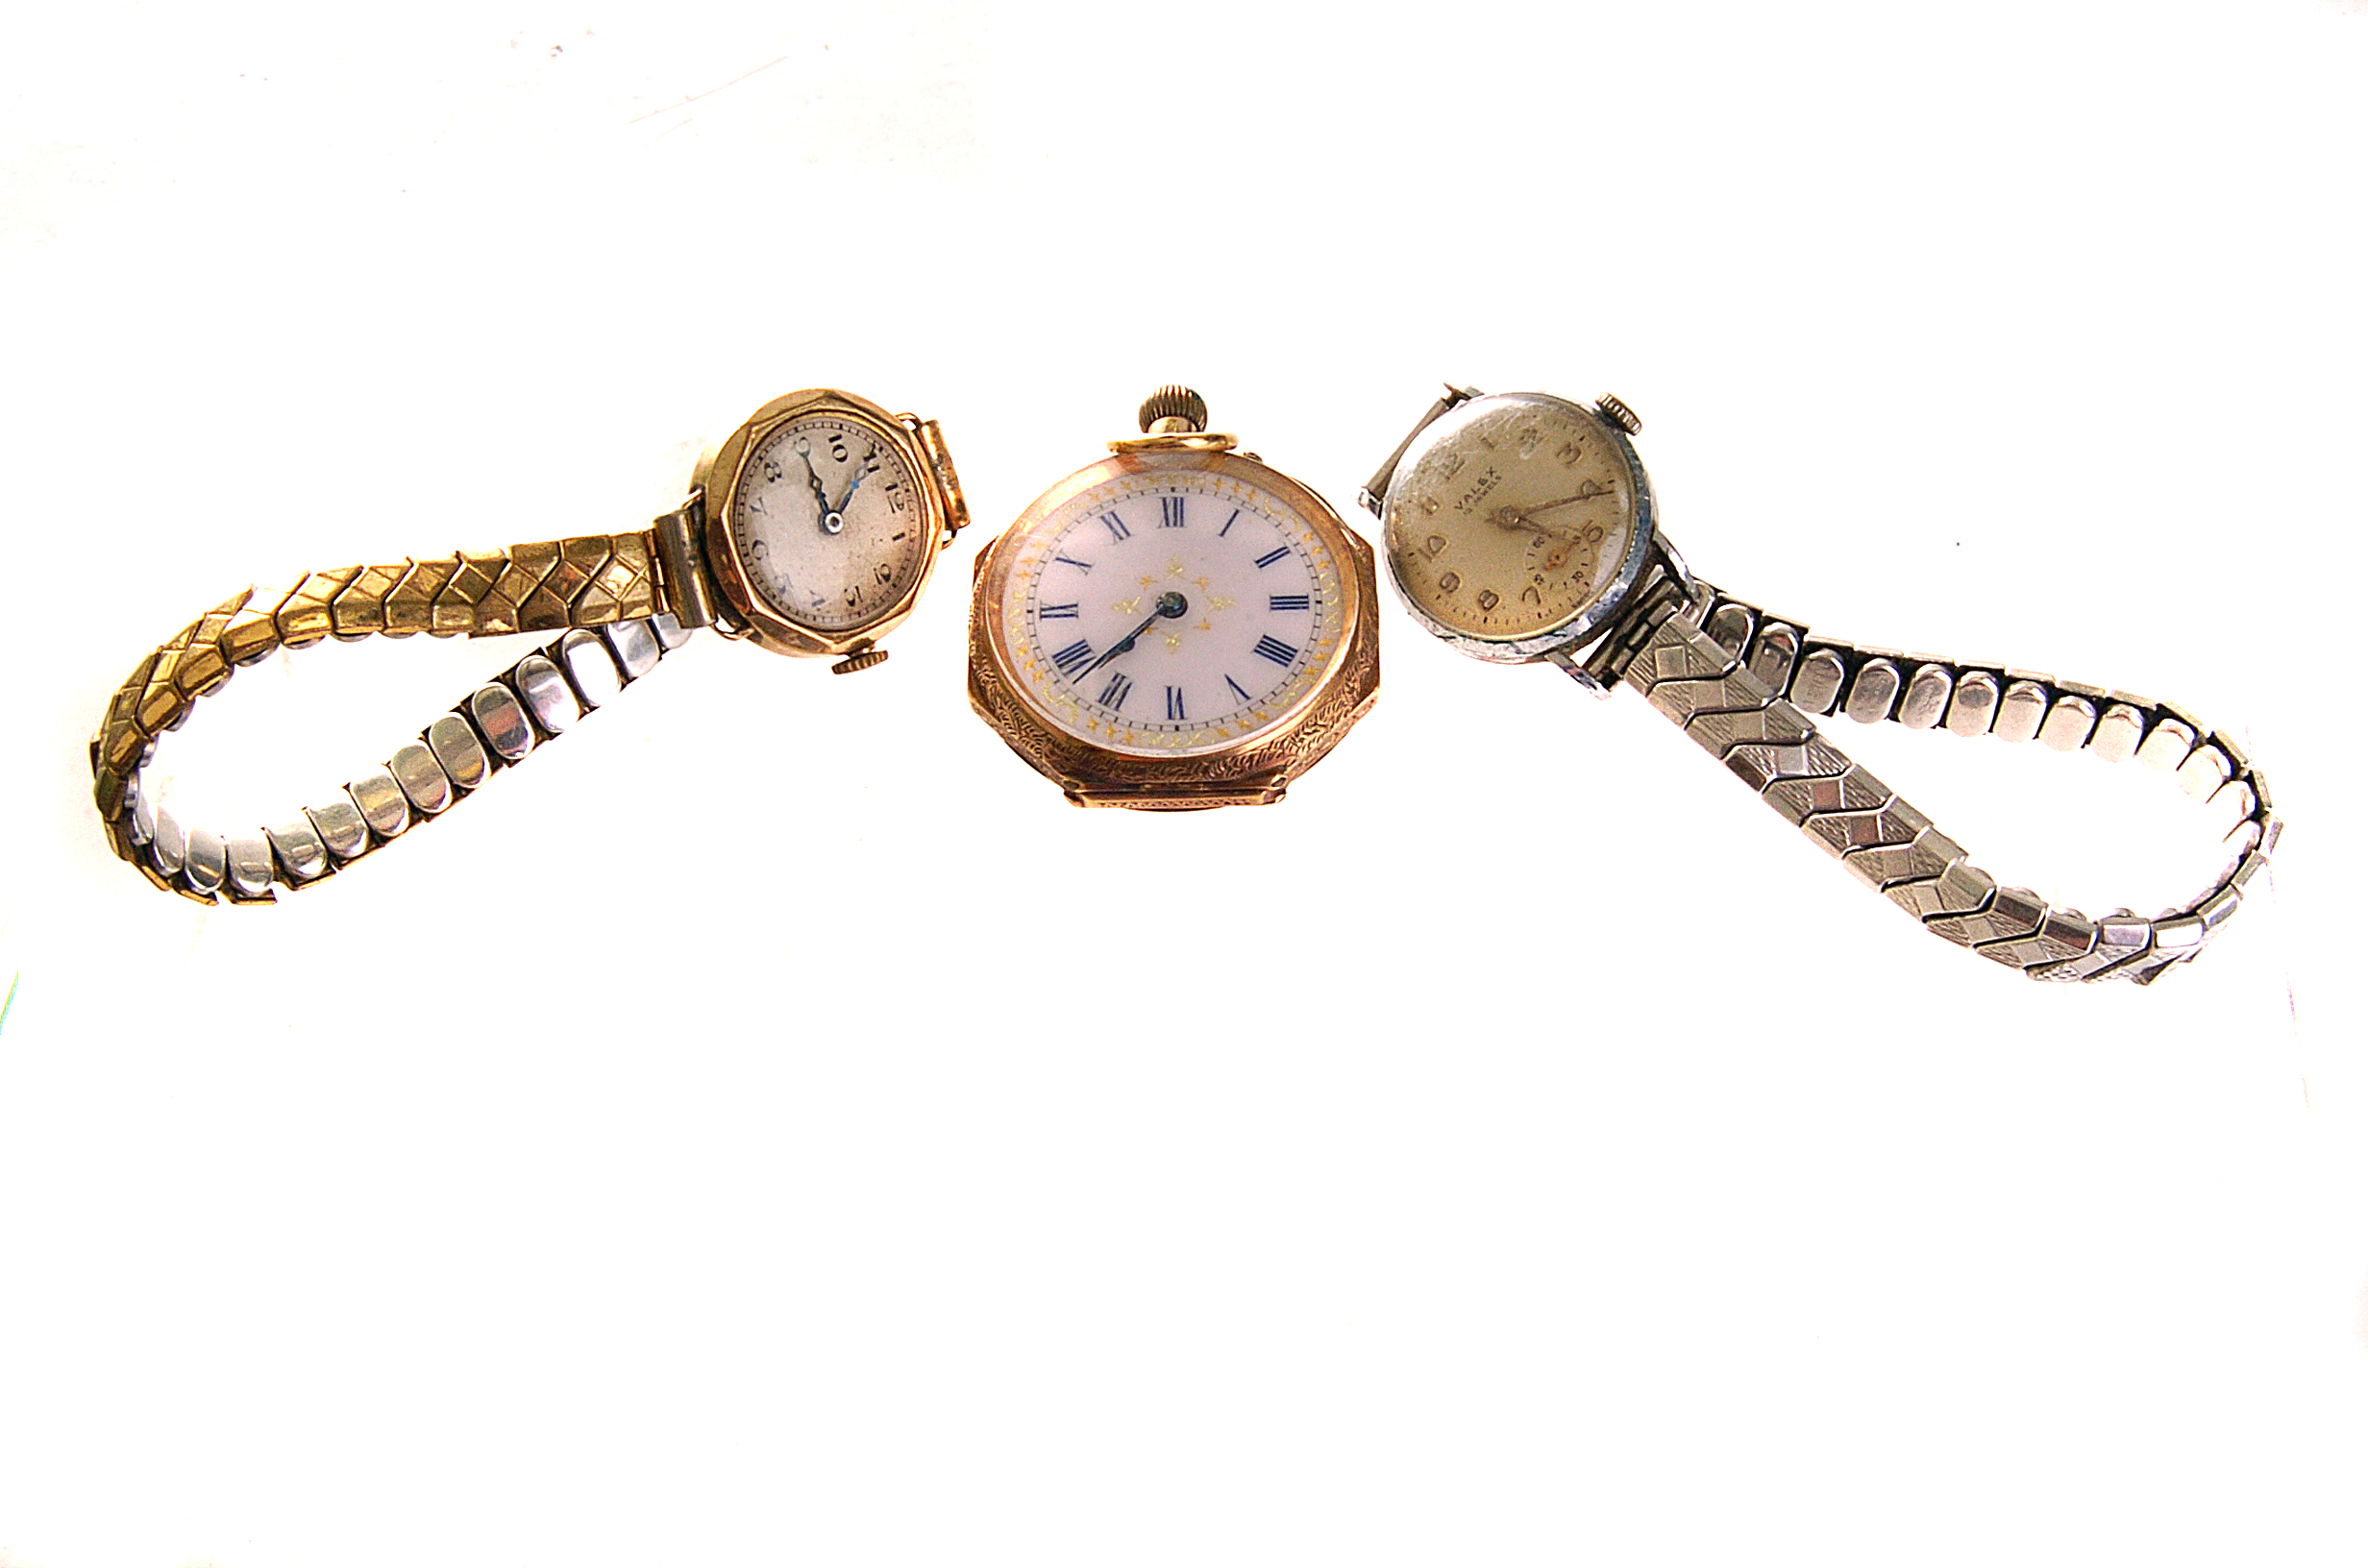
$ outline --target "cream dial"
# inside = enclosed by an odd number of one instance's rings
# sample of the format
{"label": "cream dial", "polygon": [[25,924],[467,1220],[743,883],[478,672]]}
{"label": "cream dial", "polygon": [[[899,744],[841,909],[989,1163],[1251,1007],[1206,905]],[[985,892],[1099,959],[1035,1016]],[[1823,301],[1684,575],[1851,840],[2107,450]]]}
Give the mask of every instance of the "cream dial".
{"label": "cream dial", "polygon": [[1340,561],[1320,531],[1275,495],[1252,482],[1203,467],[1153,468],[1093,483],[1053,507],[1020,541],[995,608],[995,647],[1017,691],[1052,726],[1102,748],[1137,756],[1186,756],[1239,746],[1285,721],[1316,691],[1340,649],[1355,610]]}
{"label": "cream dial", "polygon": [[729,504],[729,535],[751,587],[775,612],[794,623],[825,632],[844,632],[865,625],[900,602],[928,563],[931,525],[909,468],[896,445],[851,417],[820,415],[784,424],[752,446],[741,466]]}
{"label": "cream dial", "polygon": [[1516,642],[1548,633],[1580,616],[1616,583],[1637,535],[1638,489],[1629,450],[1603,423],[1574,404],[1533,394],[1478,401],[1443,418],[1391,483],[1385,518],[1385,546],[1394,576],[1409,604],[1447,630],[1490,642]]}

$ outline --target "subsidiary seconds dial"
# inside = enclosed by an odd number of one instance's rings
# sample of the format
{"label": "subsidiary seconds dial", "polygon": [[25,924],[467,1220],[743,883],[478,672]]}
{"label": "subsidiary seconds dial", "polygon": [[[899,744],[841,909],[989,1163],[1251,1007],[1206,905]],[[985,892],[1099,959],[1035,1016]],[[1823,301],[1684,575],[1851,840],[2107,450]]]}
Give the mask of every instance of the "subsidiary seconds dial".
{"label": "subsidiary seconds dial", "polygon": [[826,632],[855,628],[879,616],[911,589],[928,562],[932,525],[918,497],[913,475],[896,445],[853,419],[828,415],[799,420],[772,431],[748,452],[733,491],[729,516],[730,537],[752,588],[773,610],[791,622]]}
{"label": "subsidiary seconds dial", "polygon": [[994,631],[1024,699],[1054,726],[1106,749],[1138,756],[1190,755],[1239,745],[1289,718],[1317,688],[1342,645],[1351,603],[1342,584],[1342,564],[1322,536],[1274,495],[1239,478],[1199,468],[1155,469],[1118,476],[1073,495],[1027,533],[1002,590]]}

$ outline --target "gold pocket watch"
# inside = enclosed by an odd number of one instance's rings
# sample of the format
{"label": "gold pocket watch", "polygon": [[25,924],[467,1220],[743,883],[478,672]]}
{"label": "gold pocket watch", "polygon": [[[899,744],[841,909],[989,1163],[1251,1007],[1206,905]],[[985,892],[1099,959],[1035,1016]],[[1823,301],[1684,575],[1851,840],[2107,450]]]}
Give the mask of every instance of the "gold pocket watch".
{"label": "gold pocket watch", "polygon": [[1172,810],[1274,802],[1371,707],[1380,679],[1374,553],[1316,493],[1207,429],[1206,403],[1189,387],[1162,386],[1139,409],[1140,435],[1109,442],[1111,455],[1073,473],[1042,494],[976,562],[970,625],[969,694],[973,708],[1022,758],[1057,783],[1074,804]]}
{"label": "gold pocket watch", "polygon": [[[703,625],[785,655],[833,658],[838,674],[872,668],[888,656],[876,643],[911,614],[940,551],[968,521],[959,482],[935,424],[836,389],[809,389],[770,401],[698,462],[687,499],[645,529],[307,574],[280,595],[245,589],[200,617],[142,661],[119,689],[90,747],[95,800],[111,847],[158,887],[206,902],[270,903],[276,887],[307,888],[447,809],[616,696]],[[147,776],[160,741],[235,671],[282,649],[380,636],[554,632],[562,634],[476,690],[361,776],[268,824],[216,829],[185,822]]]}

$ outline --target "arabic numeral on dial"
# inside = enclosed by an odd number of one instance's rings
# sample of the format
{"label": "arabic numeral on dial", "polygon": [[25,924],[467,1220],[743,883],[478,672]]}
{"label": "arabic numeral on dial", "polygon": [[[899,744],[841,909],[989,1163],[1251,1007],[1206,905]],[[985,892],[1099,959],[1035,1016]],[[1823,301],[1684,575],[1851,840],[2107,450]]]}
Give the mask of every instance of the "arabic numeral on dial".
{"label": "arabic numeral on dial", "polygon": [[1447,572],[1439,578],[1438,586],[1443,593],[1453,594],[1460,590],[1461,584],[1460,575],[1454,572]]}
{"label": "arabic numeral on dial", "polygon": [[874,568],[874,576],[876,581],[883,586],[893,581],[894,573],[890,564],[880,563]]}
{"label": "arabic numeral on dial", "polygon": [[1422,544],[1422,550],[1426,558],[1435,559],[1447,547],[1448,541],[1444,536],[1434,533],[1426,536]]}
{"label": "arabic numeral on dial", "polygon": [[1484,590],[1479,594],[1477,601],[1481,611],[1492,611],[1500,601],[1500,597],[1492,590]]}
{"label": "arabic numeral on dial", "polygon": [[843,597],[848,606],[852,607],[859,606],[863,593],[863,588],[861,584],[852,584],[846,589]]}
{"label": "arabic numeral on dial", "polygon": [[1584,454],[1583,448],[1583,438],[1574,438],[1561,443],[1554,455],[1566,466],[1574,466]]}
{"label": "arabic numeral on dial", "polygon": [[844,434],[833,432],[829,438],[829,450],[833,460],[843,463],[849,460],[850,453]]}
{"label": "arabic numeral on dial", "polygon": [[780,481],[784,471],[780,463],[774,458],[766,457],[760,465],[763,478],[768,484]]}

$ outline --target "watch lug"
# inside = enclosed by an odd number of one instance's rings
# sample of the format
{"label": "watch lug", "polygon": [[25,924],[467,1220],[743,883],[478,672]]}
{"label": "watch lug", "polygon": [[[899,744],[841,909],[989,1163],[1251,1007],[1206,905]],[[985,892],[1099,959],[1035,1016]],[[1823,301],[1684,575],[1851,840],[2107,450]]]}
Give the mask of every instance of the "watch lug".
{"label": "watch lug", "polygon": [[1587,664],[1566,649],[1557,649],[1547,653],[1544,658],[1561,670],[1585,690],[1599,699],[1608,698],[1612,689],[1588,669]]}
{"label": "watch lug", "polygon": [[972,521],[960,482],[937,422],[905,414],[899,417],[916,435],[928,460],[932,476],[945,504],[947,522],[943,542],[949,542]]}
{"label": "watch lug", "polygon": [[1627,601],[1582,661],[1564,649],[1549,655],[1582,684],[1601,696],[1617,683],[1654,632],[1665,620],[1689,615],[1697,620],[1707,608],[1708,593],[1691,576],[1672,545],[1656,528],[1645,569]]}
{"label": "watch lug", "polygon": [[654,521],[661,580],[668,609],[684,627],[702,627],[716,625],[715,596],[712,591],[701,537],[703,527],[703,489],[695,486],[680,505]]}
{"label": "watch lug", "polygon": [[1443,395],[1422,415],[1366,484],[1358,492],[1358,502],[1376,517],[1382,516],[1384,499],[1397,465],[1418,436],[1432,423],[1458,404],[1484,396],[1476,387],[1458,388],[1449,382]]}

